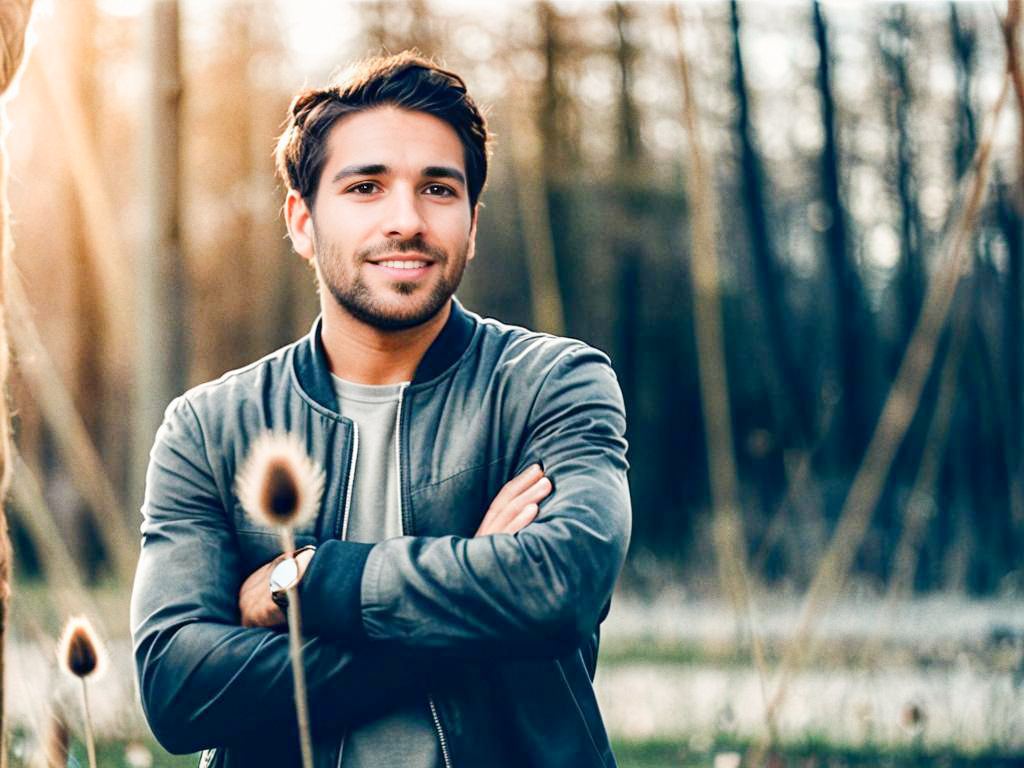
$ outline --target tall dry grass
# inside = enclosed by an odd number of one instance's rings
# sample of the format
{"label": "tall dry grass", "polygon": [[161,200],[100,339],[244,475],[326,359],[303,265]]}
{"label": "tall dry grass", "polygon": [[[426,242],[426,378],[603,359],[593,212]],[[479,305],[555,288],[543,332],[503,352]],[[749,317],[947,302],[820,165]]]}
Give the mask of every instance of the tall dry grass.
{"label": "tall dry grass", "polygon": [[[11,242],[7,193],[7,176],[8,160],[4,144],[7,131],[7,121],[5,108],[0,104],[0,768],[6,768],[7,758],[3,692],[4,688],[3,652],[5,645],[11,573],[11,550],[8,536],[5,499],[11,475],[10,415],[7,400],[7,384],[9,365],[9,349],[6,325],[6,307],[8,299],[6,285],[9,269]],[[0,4],[0,43],[3,47],[0,57],[0,99],[15,83],[25,57],[26,41],[32,8],[32,0],[3,0]]]}

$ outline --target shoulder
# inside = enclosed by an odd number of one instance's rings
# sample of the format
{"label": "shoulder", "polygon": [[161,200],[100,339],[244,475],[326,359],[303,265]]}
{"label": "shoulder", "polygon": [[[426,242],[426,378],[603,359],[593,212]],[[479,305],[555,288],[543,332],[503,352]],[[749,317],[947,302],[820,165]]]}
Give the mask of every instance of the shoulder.
{"label": "shoulder", "polygon": [[604,352],[580,340],[531,330],[524,327],[507,324],[491,318],[479,318],[478,347],[480,355],[493,361],[497,368],[511,374],[528,376],[539,382],[550,375],[562,375],[576,369],[596,367],[612,372],[610,360]]}
{"label": "shoulder", "polygon": [[304,337],[244,366],[224,373],[216,379],[194,386],[176,398],[168,407],[168,416],[173,412],[189,412],[201,422],[230,413],[245,410],[248,404],[257,404],[266,399],[269,392],[279,393],[282,387],[290,387],[292,375],[290,362],[296,346],[309,341]]}
{"label": "shoulder", "polygon": [[[547,405],[566,408],[576,405],[606,405],[619,412],[625,412],[619,383],[608,356],[600,350],[580,340],[540,332],[490,319],[479,318],[475,347],[477,356],[475,366],[486,373],[486,386],[494,393],[499,394],[507,406],[517,411],[523,408],[535,413]],[[480,383],[479,372],[474,380]]]}

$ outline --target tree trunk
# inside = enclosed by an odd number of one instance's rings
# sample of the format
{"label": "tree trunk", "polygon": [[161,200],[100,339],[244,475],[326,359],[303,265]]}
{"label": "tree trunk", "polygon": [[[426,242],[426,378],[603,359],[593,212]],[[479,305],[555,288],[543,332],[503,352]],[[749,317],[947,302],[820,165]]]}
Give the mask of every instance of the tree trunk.
{"label": "tree trunk", "polygon": [[904,52],[910,49],[905,6],[894,6],[890,11],[885,28],[887,32],[880,45],[883,60],[891,82],[888,115],[890,129],[895,138],[894,155],[896,174],[896,187],[901,213],[901,256],[897,269],[896,280],[900,311],[900,326],[897,357],[901,356],[917,319],[923,297],[924,267],[922,257],[921,224],[918,210],[916,176],[913,165],[913,147],[908,122],[913,95]]}
{"label": "tree trunk", "polygon": [[179,170],[179,115],[182,92],[179,58],[179,16],[177,0],[157,0],[152,7],[150,21],[150,100],[147,133],[145,182],[148,186],[149,244],[140,251],[138,263],[138,362],[133,483],[130,498],[141,501],[149,450],[167,404],[184,389],[186,382],[186,346],[183,323],[185,282],[180,231]]}
{"label": "tree trunk", "polygon": [[792,337],[786,321],[784,305],[784,283],[770,237],[767,208],[764,197],[764,183],[760,160],[754,145],[753,134],[740,36],[740,18],[736,0],[730,2],[733,45],[734,73],[733,81],[736,100],[736,119],[735,130],[740,142],[742,182],[745,199],[744,212],[746,217],[756,285],[755,300],[765,337],[762,344],[768,364],[764,373],[772,395],[778,434],[775,439],[784,444],[793,436],[798,444],[810,443],[813,430],[811,406],[814,401],[789,342]]}
{"label": "tree trunk", "polygon": [[862,310],[859,276],[850,257],[845,210],[842,201],[837,119],[831,81],[828,30],[819,1],[812,4],[814,33],[819,53],[818,85],[821,97],[824,144],[821,157],[822,195],[828,214],[825,236],[826,258],[834,305],[833,335],[832,340],[836,357],[833,364],[841,394],[835,421],[833,449],[841,472],[854,471],[867,444],[868,431],[875,415],[868,405],[871,393],[867,392],[865,370],[866,360],[862,340],[870,335],[867,313]]}

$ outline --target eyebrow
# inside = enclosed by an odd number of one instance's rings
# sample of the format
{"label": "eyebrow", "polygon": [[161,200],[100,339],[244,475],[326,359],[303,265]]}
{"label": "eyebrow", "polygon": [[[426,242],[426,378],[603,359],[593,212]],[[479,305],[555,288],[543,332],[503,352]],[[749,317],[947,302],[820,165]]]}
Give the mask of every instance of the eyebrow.
{"label": "eyebrow", "polygon": [[336,183],[347,177],[354,176],[365,176],[384,175],[389,172],[388,167],[382,164],[372,164],[368,165],[353,165],[344,167],[337,172],[332,179],[332,183]]}
{"label": "eyebrow", "polygon": [[[332,178],[332,183],[337,183],[346,178],[353,176],[369,176],[388,175],[392,169],[383,164],[369,164],[367,165],[352,165],[341,168]],[[445,178],[454,180],[465,186],[466,182],[464,174],[456,168],[445,166],[428,166],[421,171],[423,176],[431,178]]]}
{"label": "eyebrow", "polygon": [[446,178],[455,180],[464,186],[466,185],[466,180],[464,174],[455,168],[444,166],[431,166],[424,169],[423,175],[432,178]]}

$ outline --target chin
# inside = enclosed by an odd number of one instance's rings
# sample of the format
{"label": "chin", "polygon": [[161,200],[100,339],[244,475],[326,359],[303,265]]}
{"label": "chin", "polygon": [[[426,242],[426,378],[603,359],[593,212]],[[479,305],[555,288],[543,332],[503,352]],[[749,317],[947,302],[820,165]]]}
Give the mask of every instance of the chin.
{"label": "chin", "polygon": [[404,302],[375,302],[371,305],[342,303],[342,308],[358,320],[379,330],[388,331],[406,330],[423,325],[437,316],[447,304],[449,297],[444,298],[440,303],[423,301],[410,305]]}

